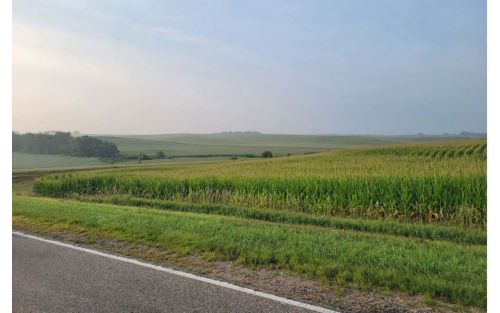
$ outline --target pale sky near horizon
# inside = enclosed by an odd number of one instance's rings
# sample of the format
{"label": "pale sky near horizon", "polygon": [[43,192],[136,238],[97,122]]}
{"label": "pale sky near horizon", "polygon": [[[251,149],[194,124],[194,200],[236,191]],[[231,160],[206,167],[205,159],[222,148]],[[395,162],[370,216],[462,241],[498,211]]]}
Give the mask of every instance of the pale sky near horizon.
{"label": "pale sky near horizon", "polygon": [[13,130],[22,131],[68,130],[89,133],[129,134],[237,131],[249,130],[270,133],[404,134],[458,132],[463,131],[486,132],[486,0],[417,0],[231,1],[227,0],[183,1],[13,0]]}

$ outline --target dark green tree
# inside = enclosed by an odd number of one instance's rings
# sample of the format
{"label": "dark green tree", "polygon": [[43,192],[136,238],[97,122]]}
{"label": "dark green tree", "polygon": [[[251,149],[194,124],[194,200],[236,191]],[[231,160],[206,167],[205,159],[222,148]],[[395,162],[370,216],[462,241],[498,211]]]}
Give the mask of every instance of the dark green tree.
{"label": "dark green tree", "polygon": [[265,151],[262,153],[262,157],[265,158],[272,158],[273,156],[272,152],[270,151]]}
{"label": "dark green tree", "polygon": [[165,159],[166,157],[165,153],[162,151],[157,151],[155,157],[156,155],[156,159]]}
{"label": "dark green tree", "polygon": [[97,138],[86,136],[73,138],[69,132],[55,132],[54,134],[40,133],[34,134],[32,133],[20,134],[12,132],[12,151],[40,154],[55,154],[92,157],[109,158],[114,158],[119,155],[119,151],[116,145],[113,143],[101,140]]}

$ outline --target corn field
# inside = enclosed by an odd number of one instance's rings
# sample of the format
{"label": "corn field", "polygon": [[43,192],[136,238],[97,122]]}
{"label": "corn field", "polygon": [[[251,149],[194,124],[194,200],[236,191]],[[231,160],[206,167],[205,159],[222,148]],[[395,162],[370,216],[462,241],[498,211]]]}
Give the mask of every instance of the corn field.
{"label": "corn field", "polygon": [[191,203],[220,204],[322,215],[376,219],[397,219],[448,224],[486,226],[486,191],[487,187],[486,168],[486,140],[462,140],[438,143],[350,149],[312,155],[285,157],[267,160],[238,161],[213,164],[198,164],[161,166],[146,168],[142,167],[100,170],[61,175],[48,175],[35,181],[34,190],[37,194],[48,196],[63,197],[74,195],[129,195],[142,198],[167,200]]}

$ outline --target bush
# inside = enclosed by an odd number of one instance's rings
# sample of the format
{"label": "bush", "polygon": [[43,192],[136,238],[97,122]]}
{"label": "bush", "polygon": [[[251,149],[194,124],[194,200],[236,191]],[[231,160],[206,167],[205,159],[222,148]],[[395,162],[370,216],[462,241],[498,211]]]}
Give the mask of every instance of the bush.
{"label": "bush", "polygon": [[145,160],[151,160],[151,157],[145,154],[141,153],[140,153],[138,157],[139,162],[140,161]]}
{"label": "bush", "polygon": [[156,153],[156,159],[165,159],[166,157],[165,153],[163,151],[159,151],[157,152]]}
{"label": "bush", "polygon": [[262,153],[262,157],[265,158],[272,158],[273,156],[272,152],[270,151],[265,151]]}

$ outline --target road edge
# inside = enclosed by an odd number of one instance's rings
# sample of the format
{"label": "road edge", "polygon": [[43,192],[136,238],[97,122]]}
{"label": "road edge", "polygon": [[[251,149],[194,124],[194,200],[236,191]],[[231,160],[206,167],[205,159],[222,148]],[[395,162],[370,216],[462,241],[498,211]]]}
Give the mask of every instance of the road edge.
{"label": "road edge", "polygon": [[293,306],[316,312],[325,313],[341,313],[341,312],[297,301],[252,289],[239,286],[222,281],[201,276],[186,272],[145,262],[134,258],[124,257],[74,245],[62,242],[28,234],[18,231],[13,230],[12,235],[23,237],[48,243],[75,250],[115,260],[148,268],[160,271],[181,277],[198,281],[229,289],[260,297]]}

